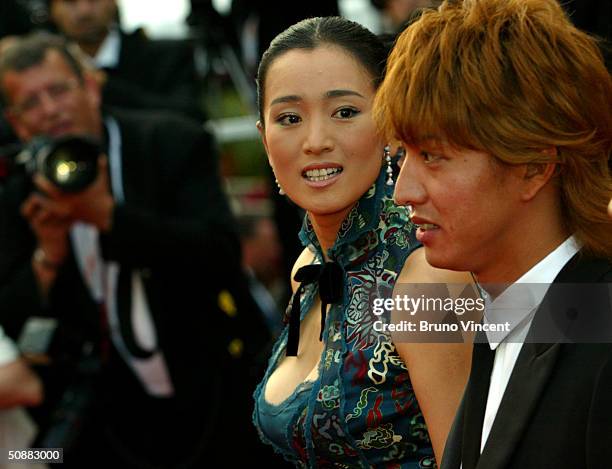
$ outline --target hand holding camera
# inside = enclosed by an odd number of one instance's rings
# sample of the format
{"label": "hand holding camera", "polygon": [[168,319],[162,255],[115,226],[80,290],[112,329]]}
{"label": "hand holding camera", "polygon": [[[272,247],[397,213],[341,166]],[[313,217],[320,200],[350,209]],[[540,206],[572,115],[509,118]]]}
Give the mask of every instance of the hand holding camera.
{"label": "hand holding camera", "polygon": [[61,223],[62,216],[71,224],[76,221],[80,221],[94,225],[102,232],[108,231],[111,226],[114,201],[111,193],[107,169],[107,159],[105,155],[100,155],[97,162],[97,175],[93,182],[78,192],[67,192],[61,189],[40,173],[36,174],[33,179],[35,186],[44,193],[49,202],[47,206],[51,211],[50,217],[60,216],[60,220],[56,220]]}
{"label": "hand holding camera", "polygon": [[69,247],[68,234],[73,222],[80,221],[94,225],[102,232],[110,230],[114,203],[110,188],[107,167],[107,157],[100,153],[100,149],[96,142],[80,136],[68,136],[54,140],[41,138],[29,144],[17,157],[17,162],[22,165],[30,176],[34,190],[30,193],[21,206],[21,213],[31,226],[38,241],[38,248],[34,257],[34,262],[37,268],[48,271],[56,270],[65,260]]}
{"label": "hand holding camera", "polygon": [[45,264],[49,267],[54,266],[58,266],[62,264],[68,252],[68,234],[72,221],[68,207],[58,203],[53,200],[42,195],[40,193],[34,192],[24,201],[21,207],[21,212],[24,217],[29,223],[37,239],[39,252],[44,255]]}

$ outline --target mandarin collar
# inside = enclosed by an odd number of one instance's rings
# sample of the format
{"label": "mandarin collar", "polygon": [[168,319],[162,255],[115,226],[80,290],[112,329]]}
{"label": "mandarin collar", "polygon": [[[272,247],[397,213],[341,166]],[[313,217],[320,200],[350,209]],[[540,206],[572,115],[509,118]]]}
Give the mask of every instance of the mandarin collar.
{"label": "mandarin collar", "polygon": [[[379,242],[375,232],[379,224],[381,212],[384,205],[384,199],[391,199],[393,187],[386,184],[386,165],[383,166],[376,180],[349,212],[342,223],[333,246],[328,251],[328,259],[338,263],[344,267],[362,262],[374,251]],[[319,262],[323,262],[323,252],[308,216],[306,214],[299,235],[300,240],[305,247],[309,247],[315,254]]]}

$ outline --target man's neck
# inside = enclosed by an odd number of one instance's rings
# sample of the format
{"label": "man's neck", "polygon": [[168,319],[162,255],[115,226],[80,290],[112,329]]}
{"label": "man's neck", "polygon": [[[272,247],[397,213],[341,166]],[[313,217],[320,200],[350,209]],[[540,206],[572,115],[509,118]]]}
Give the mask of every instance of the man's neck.
{"label": "man's neck", "polygon": [[89,56],[94,59],[107,36],[105,36],[102,40],[95,42],[88,42],[86,43],[82,42],[78,43],[79,47]]}
{"label": "man's neck", "polygon": [[96,38],[91,37],[90,40],[84,41],[76,41],[81,49],[89,56],[93,59],[95,59],[101,48],[115,27],[111,26],[106,32],[103,36]]}
{"label": "man's neck", "polygon": [[564,225],[560,208],[554,197],[549,197],[548,200],[540,199],[534,204],[527,204],[522,210],[515,214],[511,229],[505,230],[503,238],[499,240],[492,252],[490,260],[485,259],[481,268],[473,272],[478,282],[482,284],[506,284],[513,283],[521,277],[565,241],[572,234]]}

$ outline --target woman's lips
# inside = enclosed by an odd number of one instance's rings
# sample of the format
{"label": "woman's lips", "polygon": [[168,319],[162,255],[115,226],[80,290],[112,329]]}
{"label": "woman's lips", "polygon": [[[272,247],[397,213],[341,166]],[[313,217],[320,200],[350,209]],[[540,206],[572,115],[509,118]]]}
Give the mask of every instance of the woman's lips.
{"label": "woman's lips", "polygon": [[343,168],[341,166],[333,165],[313,165],[302,171],[302,176],[310,187],[325,187],[335,182],[343,172]]}

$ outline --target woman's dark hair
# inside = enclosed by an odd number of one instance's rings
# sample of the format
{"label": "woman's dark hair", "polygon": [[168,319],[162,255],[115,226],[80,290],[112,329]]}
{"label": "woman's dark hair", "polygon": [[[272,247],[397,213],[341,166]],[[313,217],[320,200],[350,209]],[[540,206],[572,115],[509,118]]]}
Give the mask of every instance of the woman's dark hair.
{"label": "woman's dark hair", "polygon": [[276,36],[263,55],[259,65],[257,78],[258,105],[260,122],[264,125],[263,110],[265,83],[268,70],[274,61],[286,52],[297,49],[312,50],[322,45],[328,45],[340,47],[352,55],[372,76],[373,85],[376,89],[383,80],[386,59],[388,50],[379,38],[366,28],[359,24],[341,17],[318,17],[304,20],[295,24]]}

